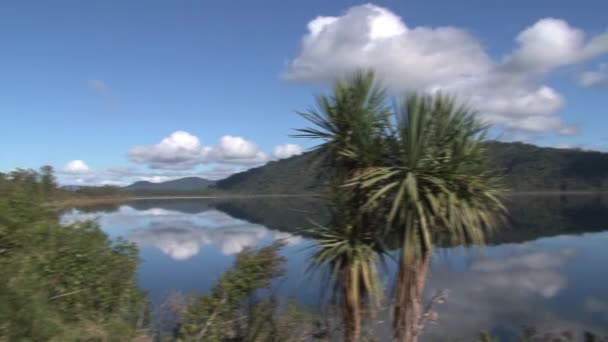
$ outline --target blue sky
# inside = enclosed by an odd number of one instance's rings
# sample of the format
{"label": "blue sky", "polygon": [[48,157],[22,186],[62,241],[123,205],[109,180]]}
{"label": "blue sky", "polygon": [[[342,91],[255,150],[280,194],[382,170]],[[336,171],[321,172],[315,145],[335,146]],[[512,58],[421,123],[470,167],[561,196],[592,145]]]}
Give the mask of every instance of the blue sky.
{"label": "blue sky", "polygon": [[605,97],[608,89],[608,4],[604,1],[488,1],[381,1],[370,4],[352,1],[215,1],[54,1],[7,1],[0,4],[0,103],[1,135],[0,170],[51,164],[60,170],[63,183],[124,183],[140,179],[161,180],[191,174],[217,178],[270,160],[296,154],[311,144],[288,137],[292,129],[306,124],[293,111],[305,109],[312,104],[312,93],[322,91],[331,79],[356,66],[375,67],[391,90],[449,90],[481,108],[486,118],[497,125],[493,133],[505,139],[529,141],[540,145],[607,149],[608,139]]}

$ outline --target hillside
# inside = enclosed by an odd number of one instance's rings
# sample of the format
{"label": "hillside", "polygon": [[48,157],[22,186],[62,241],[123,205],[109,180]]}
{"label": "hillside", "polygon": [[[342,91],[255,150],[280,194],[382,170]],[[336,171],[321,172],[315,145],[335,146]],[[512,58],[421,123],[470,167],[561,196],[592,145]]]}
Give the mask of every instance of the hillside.
{"label": "hillside", "polygon": [[251,194],[305,194],[314,193],[320,191],[323,183],[323,178],[319,161],[315,160],[314,152],[309,152],[302,155],[281,160],[269,162],[265,165],[232,175],[224,179],[217,182],[215,186],[218,190],[222,190],[236,193]]}
{"label": "hillside", "polygon": [[512,190],[521,191],[567,191],[608,190],[608,154],[594,151],[585,151],[573,149],[559,149],[542,147],[521,143],[488,142],[488,157],[505,176],[506,183]]}
{"label": "hillside", "polygon": [[[600,152],[549,148],[520,143],[505,143],[492,141],[487,143],[489,159],[504,176],[508,187],[515,191],[591,191],[608,190],[608,154]],[[301,194],[318,192],[322,188],[323,177],[319,163],[315,161],[313,153],[307,153],[302,155],[274,162],[236,174],[217,182],[216,189],[229,192],[253,194]]]}
{"label": "hillside", "polygon": [[146,181],[139,181],[123,188],[123,190],[130,191],[182,191],[195,192],[207,189],[207,188],[215,183],[215,182],[203,178],[195,177],[188,177],[159,183],[154,183]]}

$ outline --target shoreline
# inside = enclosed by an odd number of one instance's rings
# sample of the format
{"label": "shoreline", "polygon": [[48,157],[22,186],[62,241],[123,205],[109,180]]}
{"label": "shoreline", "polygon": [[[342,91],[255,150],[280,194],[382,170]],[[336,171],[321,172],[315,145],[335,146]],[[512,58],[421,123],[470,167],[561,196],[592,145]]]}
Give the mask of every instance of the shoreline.
{"label": "shoreline", "polygon": [[177,195],[155,196],[145,196],[129,197],[129,200],[137,201],[138,200],[151,200],[174,199],[238,199],[261,198],[273,198],[296,197],[314,197],[319,195],[317,194],[268,194],[246,195],[235,194],[233,195],[193,195],[189,196],[185,195]]}
{"label": "shoreline", "polygon": [[[320,194],[255,194],[251,195],[245,194],[225,194],[223,195],[176,195],[154,196],[111,197],[99,198],[74,198],[56,202],[56,206],[62,208],[78,206],[91,206],[105,204],[114,204],[138,201],[161,200],[176,200],[233,199],[252,199],[275,198],[314,198]],[[514,191],[505,193],[505,197],[530,196],[561,196],[566,195],[570,196],[591,195],[603,195],[608,194],[608,191]]]}
{"label": "shoreline", "polygon": [[268,198],[311,198],[317,196],[317,194],[270,194],[248,195],[177,195],[155,196],[140,196],[110,197],[88,198],[74,198],[57,201],[51,205],[58,208],[82,207],[109,204],[118,204],[137,201],[162,200],[186,200],[207,199],[211,200],[216,199],[245,199]]}

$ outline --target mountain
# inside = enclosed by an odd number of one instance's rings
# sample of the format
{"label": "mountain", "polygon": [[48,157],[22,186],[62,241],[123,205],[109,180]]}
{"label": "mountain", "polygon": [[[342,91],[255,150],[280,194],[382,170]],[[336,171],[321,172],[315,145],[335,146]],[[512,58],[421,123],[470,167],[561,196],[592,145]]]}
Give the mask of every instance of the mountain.
{"label": "mountain", "polygon": [[[522,143],[507,143],[490,141],[486,143],[489,161],[505,176],[505,182],[509,189],[516,191],[608,191],[608,153],[571,149],[560,149],[543,147]],[[313,153],[309,152],[302,155],[268,163],[266,165],[235,174],[217,182],[215,186],[218,190],[234,193],[255,194],[303,194],[319,192],[323,188],[324,179],[321,167]]]}
{"label": "mountain", "polygon": [[75,191],[79,190],[82,186],[78,185],[64,185],[60,187],[60,188],[67,191]]}
{"label": "mountain", "polygon": [[215,184],[215,182],[199,177],[187,177],[183,178],[159,183],[154,183],[146,181],[139,181],[122,188],[123,190],[130,191],[162,191],[193,192],[198,192],[206,189]]}
{"label": "mountain", "polygon": [[506,184],[511,190],[520,191],[608,191],[608,153],[593,151],[585,151],[577,149],[560,149],[543,147],[522,143],[505,143],[492,141],[487,143],[488,158],[505,177]]}
{"label": "mountain", "polygon": [[236,193],[251,194],[307,194],[316,193],[320,191],[324,182],[321,165],[315,156],[315,152],[308,152],[301,155],[276,161],[272,161],[262,166],[250,169],[246,171],[234,174],[224,179],[217,182],[215,186],[218,190]]}

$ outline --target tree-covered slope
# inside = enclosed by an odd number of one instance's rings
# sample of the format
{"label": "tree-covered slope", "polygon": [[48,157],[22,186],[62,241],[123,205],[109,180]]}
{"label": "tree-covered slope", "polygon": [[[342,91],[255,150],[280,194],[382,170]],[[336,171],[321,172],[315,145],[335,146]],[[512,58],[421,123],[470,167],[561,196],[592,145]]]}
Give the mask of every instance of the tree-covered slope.
{"label": "tree-covered slope", "polygon": [[[600,152],[549,148],[520,143],[505,143],[492,141],[487,143],[488,158],[505,177],[506,186],[515,191],[589,191],[608,190],[608,154]],[[319,162],[315,160],[313,153],[307,153],[302,155],[269,163],[263,166],[239,173],[217,182],[216,189],[230,192],[252,194],[302,194],[318,192],[323,188],[324,179]]]}
{"label": "tree-covered slope", "polygon": [[313,152],[309,152],[302,155],[268,163],[266,165],[235,174],[217,182],[216,189],[237,193],[250,194],[308,194],[320,191],[324,182],[321,170],[320,162],[316,159]]}
{"label": "tree-covered slope", "polygon": [[203,190],[207,188],[215,182],[203,178],[197,177],[187,177],[174,180],[164,182],[156,183],[145,181],[139,181],[132,184],[123,188],[125,190],[133,191],[148,190],[157,190],[180,191],[198,191]]}
{"label": "tree-covered slope", "polygon": [[573,149],[559,149],[542,147],[521,143],[510,143],[488,142],[488,156],[490,160],[505,176],[505,180],[510,189],[517,191],[537,191],[542,190],[563,191],[608,190],[608,154],[594,151],[585,151]]}

